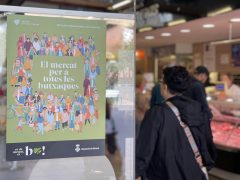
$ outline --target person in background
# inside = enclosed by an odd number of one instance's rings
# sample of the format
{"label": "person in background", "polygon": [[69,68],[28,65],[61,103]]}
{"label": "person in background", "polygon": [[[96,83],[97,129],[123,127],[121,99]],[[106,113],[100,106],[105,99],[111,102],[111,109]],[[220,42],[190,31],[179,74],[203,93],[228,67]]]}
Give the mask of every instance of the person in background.
{"label": "person in background", "polygon": [[[142,176],[146,174],[148,180],[205,180],[207,179],[204,173],[201,169],[201,166],[205,166],[209,168],[213,167],[213,161],[210,157],[207,150],[206,143],[201,131],[203,126],[203,120],[206,125],[208,120],[203,117],[201,105],[197,102],[190,99],[181,94],[188,88],[190,78],[186,68],[179,66],[169,67],[164,69],[163,74],[164,74],[161,86],[161,93],[166,101],[159,106],[155,106],[146,112],[139,134],[136,147],[136,176],[137,180],[140,180]],[[196,155],[190,145],[191,142],[184,129],[179,119],[187,126],[191,129],[192,138],[194,139],[197,150],[199,156]],[[180,113],[177,117],[168,103],[169,102],[177,108]],[[201,158],[203,164],[201,165]]]}
{"label": "person in background", "polygon": [[190,84],[188,88],[184,93],[184,95],[194,100],[199,102],[202,106],[205,114],[208,120],[211,120],[213,116],[207,102],[206,98],[206,94],[204,86],[209,76],[209,72],[207,68],[203,66],[199,66],[195,69],[194,74],[191,78]]}
{"label": "person in background", "polygon": [[105,125],[106,131],[105,130],[106,135],[105,142],[106,146],[105,151],[106,149],[106,153],[105,153],[107,157],[111,163],[115,172],[116,178],[117,179],[121,179],[122,169],[122,158],[120,153],[120,149],[117,140],[117,133],[118,135],[117,129],[115,124],[115,120],[112,118],[111,111],[111,105],[108,99],[106,102],[106,127]]}
{"label": "person in background", "polygon": [[227,95],[235,100],[240,101],[240,87],[237,85],[233,83],[233,81],[234,79],[232,74],[231,73],[227,73],[225,74],[221,74],[221,78],[220,76],[221,81],[225,82],[227,86],[227,90],[226,93]]}
{"label": "person in background", "polygon": [[138,136],[139,130],[145,113],[149,108],[149,101],[147,95],[142,92],[144,92],[145,80],[142,74],[137,74],[136,77],[136,97],[135,101],[136,105],[135,117],[136,127],[136,139]]}
{"label": "person in background", "polygon": [[164,100],[164,99],[161,94],[160,87],[160,83],[158,83],[153,87],[152,91],[150,103],[150,107],[153,107],[155,105],[160,105]]}

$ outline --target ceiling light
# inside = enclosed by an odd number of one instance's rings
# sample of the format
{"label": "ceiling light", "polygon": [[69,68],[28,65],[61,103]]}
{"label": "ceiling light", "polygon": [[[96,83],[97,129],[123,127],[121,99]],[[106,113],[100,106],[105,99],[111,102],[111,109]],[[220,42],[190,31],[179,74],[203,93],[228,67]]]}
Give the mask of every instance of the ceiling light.
{"label": "ceiling light", "polygon": [[231,6],[227,6],[222,8],[221,8],[214,11],[208,13],[207,16],[214,16],[225,13],[231,11],[232,11],[232,7]]}
{"label": "ceiling light", "polygon": [[166,33],[161,33],[161,36],[167,37],[171,36],[171,33],[164,32]]}
{"label": "ceiling light", "polygon": [[146,41],[147,40],[152,40],[156,38],[153,36],[145,36]]}
{"label": "ceiling light", "polygon": [[154,28],[152,27],[148,26],[150,27],[143,27],[138,30],[139,32],[143,32],[152,30]]}
{"label": "ceiling light", "polygon": [[189,29],[181,29],[180,32],[183,33],[190,33],[192,31]]}
{"label": "ceiling light", "polygon": [[133,1],[131,0],[126,0],[119,2],[115,4],[108,8],[108,10],[115,10],[125,6],[131,3]]}
{"label": "ceiling light", "polygon": [[178,19],[180,20],[176,20],[174,21],[168,22],[168,26],[172,26],[184,23],[187,21],[184,19]]}
{"label": "ceiling light", "polygon": [[216,26],[213,24],[205,24],[201,27],[206,28],[214,28]]}
{"label": "ceiling light", "polygon": [[233,18],[229,20],[231,21],[229,22],[240,22],[240,18]]}

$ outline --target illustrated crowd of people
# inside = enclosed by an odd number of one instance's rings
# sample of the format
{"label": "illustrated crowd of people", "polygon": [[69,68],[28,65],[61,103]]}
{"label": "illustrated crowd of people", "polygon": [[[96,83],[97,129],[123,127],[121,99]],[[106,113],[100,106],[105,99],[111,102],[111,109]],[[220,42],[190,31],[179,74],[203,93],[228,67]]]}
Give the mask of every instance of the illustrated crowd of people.
{"label": "illustrated crowd of people", "polygon": [[[15,88],[14,95],[13,95],[15,103],[14,106],[18,121],[16,130],[19,131],[23,130],[23,124],[31,128],[33,132],[44,134],[44,132],[69,128],[73,131],[76,130],[81,133],[84,125],[94,125],[97,121],[99,117],[98,106],[99,95],[96,85],[96,79],[99,74],[100,76],[100,68],[97,62],[97,58],[100,53],[97,50],[92,36],[89,36],[86,41],[81,35],[77,41],[72,34],[67,40],[63,34],[58,38],[55,34],[50,37],[44,32],[41,38],[38,33],[34,32],[31,38],[25,33],[20,36],[17,42],[17,48],[18,52],[13,65],[12,72],[12,76],[10,81],[10,85]],[[34,64],[34,56],[72,56],[79,57],[79,59],[84,61],[83,71],[84,81],[82,85],[84,92],[79,92],[75,91],[72,96],[57,95],[49,91],[47,92],[39,90],[34,90],[32,86],[33,77],[32,76],[32,68]]]}

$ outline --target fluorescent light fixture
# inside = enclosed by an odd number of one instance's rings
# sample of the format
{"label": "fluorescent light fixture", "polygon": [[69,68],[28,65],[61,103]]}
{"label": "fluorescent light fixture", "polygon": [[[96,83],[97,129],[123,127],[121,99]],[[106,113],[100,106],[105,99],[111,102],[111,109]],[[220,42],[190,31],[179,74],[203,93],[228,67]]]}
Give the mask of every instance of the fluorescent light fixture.
{"label": "fluorescent light fixture", "polygon": [[240,18],[233,18],[229,20],[231,21],[229,22],[240,22]]}
{"label": "fluorescent light fixture", "polygon": [[156,38],[153,36],[145,36],[146,41],[147,40],[152,40]]}
{"label": "fluorescent light fixture", "polygon": [[169,22],[168,21],[168,26],[172,26],[184,23],[187,21],[184,19],[178,19],[180,20],[176,20]]}
{"label": "fluorescent light fixture", "polygon": [[171,33],[165,32],[160,34],[162,35],[160,36],[167,37],[171,36]]}
{"label": "fluorescent light fixture", "polygon": [[180,32],[183,33],[190,33],[192,31],[189,29],[181,29]]}
{"label": "fluorescent light fixture", "polygon": [[214,28],[216,26],[213,24],[205,24],[201,27],[206,28]]}
{"label": "fluorescent light fixture", "polygon": [[222,8],[221,8],[214,11],[208,13],[207,16],[214,16],[225,13],[231,11],[232,11],[232,7],[231,6],[227,6]]}
{"label": "fluorescent light fixture", "polygon": [[139,32],[143,32],[152,30],[154,28],[152,27],[148,26],[150,27],[143,27],[138,30]]}
{"label": "fluorescent light fixture", "polygon": [[108,8],[110,10],[115,10],[125,6],[131,3],[133,1],[131,0],[126,0],[119,2],[115,4]]}
{"label": "fluorescent light fixture", "polygon": [[216,45],[225,44],[229,44],[233,43],[240,42],[240,39],[233,39],[229,40],[223,40],[210,42],[211,45]]}

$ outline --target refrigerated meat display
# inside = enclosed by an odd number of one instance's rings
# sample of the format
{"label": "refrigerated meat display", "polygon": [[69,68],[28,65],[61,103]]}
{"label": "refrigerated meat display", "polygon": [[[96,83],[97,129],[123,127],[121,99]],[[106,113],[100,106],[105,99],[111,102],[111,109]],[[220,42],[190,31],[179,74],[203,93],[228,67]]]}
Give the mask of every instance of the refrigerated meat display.
{"label": "refrigerated meat display", "polygon": [[210,101],[209,104],[210,109],[211,109],[213,114],[213,118],[211,122],[211,130],[212,128],[213,139],[217,149],[217,157],[216,166],[219,168],[235,173],[240,174],[240,104],[236,103],[232,103],[220,101]]}

